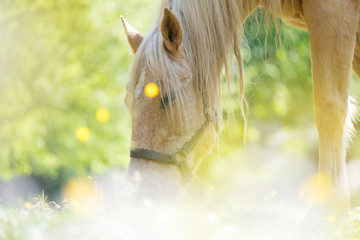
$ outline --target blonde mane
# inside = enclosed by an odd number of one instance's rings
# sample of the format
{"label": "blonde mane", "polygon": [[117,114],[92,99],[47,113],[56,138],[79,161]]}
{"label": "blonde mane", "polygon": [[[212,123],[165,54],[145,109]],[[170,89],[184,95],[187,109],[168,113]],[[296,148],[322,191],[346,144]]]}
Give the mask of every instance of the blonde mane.
{"label": "blonde mane", "polygon": [[[133,62],[131,75],[130,88],[134,89],[143,67],[150,69],[154,79],[162,85],[160,95],[175,89],[180,89],[181,80],[176,77],[175,70],[171,66],[171,59],[167,56],[166,51],[163,46],[163,42],[159,27],[161,22],[163,10],[166,7],[171,9],[178,18],[182,27],[184,33],[183,44],[186,56],[190,64],[192,76],[197,85],[205,105],[211,118],[220,126],[222,117],[221,96],[220,83],[222,70],[225,69],[226,78],[229,85],[234,78],[234,64],[233,57],[235,56],[238,64],[239,78],[239,92],[242,108],[244,101],[244,93],[243,68],[240,48],[240,44],[243,34],[243,22],[250,12],[249,6],[258,1],[252,0],[163,0],[161,5],[154,25],[143,41]],[[258,4],[265,7],[270,12],[277,14],[281,8],[281,0],[265,0]],[[181,91],[176,94],[182,95]],[[172,79],[171,82],[166,79]]]}

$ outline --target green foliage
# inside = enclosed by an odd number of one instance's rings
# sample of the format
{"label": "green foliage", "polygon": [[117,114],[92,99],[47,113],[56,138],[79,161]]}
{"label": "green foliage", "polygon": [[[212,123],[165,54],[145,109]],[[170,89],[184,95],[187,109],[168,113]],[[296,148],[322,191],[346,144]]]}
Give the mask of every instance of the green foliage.
{"label": "green foliage", "polygon": [[301,125],[309,124],[312,119],[312,93],[310,51],[308,33],[293,29],[283,23],[280,28],[281,42],[276,44],[275,32],[270,32],[268,37],[262,24],[254,28],[260,28],[257,36],[254,35],[253,24],[248,24],[246,29],[248,32],[247,43],[251,51],[244,51],[252,58],[244,57],[247,62],[245,68],[246,75],[249,80],[247,90],[247,98],[252,109],[252,113],[259,119],[266,121],[281,121],[282,124]]}
{"label": "green foliage", "polygon": [[346,234],[347,239],[360,239],[360,208],[355,209],[357,210],[353,210],[343,222],[343,230]]}
{"label": "green foliage", "polygon": [[[2,1],[0,13],[0,79],[0,179],[9,179],[15,175],[27,175],[32,174],[43,177],[60,179],[76,174],[101,173],[111,166],[119,166],[123,167],[127,166],[131,121],[122,102],[125,91],[124,87],[131,58],[126,44],[119,16],[122,14],[130,16],[140,16],[139,21],[147,23],[143,28],[149,25],[152,13],[149,0],[143,6],[142,11],[136,9],[139,3],[135,0],[133,5],[127,1],[61,1],[53,0],[51,1]],[[84,143],[76,139],[75,132],[78,127],[87,127],[90,131],[90,139]],[[98,122],[95,116],[97,108],[104,108],[110,111],[110,120],[105,123]]]}

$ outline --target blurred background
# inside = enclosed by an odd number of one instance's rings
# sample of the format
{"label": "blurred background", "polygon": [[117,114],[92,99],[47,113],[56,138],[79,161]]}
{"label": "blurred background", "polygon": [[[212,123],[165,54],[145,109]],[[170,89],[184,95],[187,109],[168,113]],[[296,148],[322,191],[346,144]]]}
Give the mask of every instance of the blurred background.
{"label": "blurred background", "polygon": [[[61,190],[70,179],[80,176],[102,176],[114,170],[124,172],[129,162],[131,120],[123,101],[126,83],[132,58],[120,20],[120,15],[124,16],[131,25],[145,34],[150,27],[157,11],[160,0],[66,0],[0,0],[0,194],[1,204],[15,204],[21,199],[27,199],[44,191],[51,200],[61,201]],[[313,118],[310,48],[307,33],[290,27],[280,22],[280,36],[272,28],[267,32],[263,24],[263,13],[259,11],[245,23],[245,37],[242,43],[246,81],[246,97],[249,103],[248,126],[245,146],[243,139],[243,121],[240,113],[236,83],[224,97],[224,126],[219,142],[212,155],[206,158],[197,173],[202,181],[216,185],[235,164],[242,167],[244,174],[269,163],[271,158],[296,166],[295,171],[305,163],[309,174],[316,171],[317,151],[317,135]],[[360,167],[360,136],[359,133],[348,153],[349,164]],[[359,98],[360,80],[353,74],[351,92]],[[242,182],[252,179],[245,174]],[[252,159],[256,164],[246,168]],[[267,178],[267,173],[257,172]],[[276,174],[289,174],[289,172],[279,172]],[[228,90],[224,83],[224,94]]]}

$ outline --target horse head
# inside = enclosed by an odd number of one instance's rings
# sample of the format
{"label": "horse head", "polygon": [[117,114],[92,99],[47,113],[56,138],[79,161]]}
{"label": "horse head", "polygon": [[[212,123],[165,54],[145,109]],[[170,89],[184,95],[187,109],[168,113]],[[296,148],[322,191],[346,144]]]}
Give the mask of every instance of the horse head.
{"label": "horse head", "polygon": [[126,22],[123,17],[122,20],[130,47],[134,55],[129,80],[126,87],[125,103],[128,108],[132,118],[131,158],[126,179],[132,182],[140,181],[140,193],[149,196],[179,196],[185,182],[190,179],[193,173],[199,164],[200,160],[210,152],[215,141],[216,132],[214,126],[208,116],[206,105],[196,77],[193,77],[193,73],[186,50],[183,45],[184,34],[180,21],[170,9],[165,8],[163,12],[162,17],[148,35],[143,36]]}

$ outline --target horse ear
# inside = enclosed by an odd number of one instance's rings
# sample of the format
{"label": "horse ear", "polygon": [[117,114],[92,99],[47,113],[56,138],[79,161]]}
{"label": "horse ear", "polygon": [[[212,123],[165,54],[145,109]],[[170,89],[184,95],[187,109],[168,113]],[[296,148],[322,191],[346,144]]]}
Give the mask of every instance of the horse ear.
{"label": "horse ear", "polygon": [[163,16],[160,27],[161,33],[163,37],[164,45],[166,50],[172,54],[174,54],[178,52],[180,48],[182,42],[183,36],[183,31],[182,29],[179,21],[175,14],[169,9],[165,7]]}
{"label": "horse ear", "polygon": [[143,36],[135,29],[127,23],[123,16],[121,16],[121,20],[123,24],[127,37],[127,39],[133,54],[135,54],[137,50],[143,39]]}

